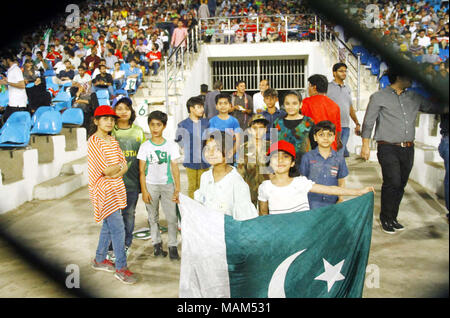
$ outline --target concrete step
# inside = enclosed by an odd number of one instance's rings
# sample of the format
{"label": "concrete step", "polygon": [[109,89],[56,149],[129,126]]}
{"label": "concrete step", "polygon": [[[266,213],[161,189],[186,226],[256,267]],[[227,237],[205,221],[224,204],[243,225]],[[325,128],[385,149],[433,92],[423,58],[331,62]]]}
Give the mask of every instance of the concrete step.
{"label": "concrete step", "polygon": [[60,175],[56,177],[36,185],[33,190],[33,198],[39,200],[52,200],[61,198],[88,184],[87,159],[88,158],[84,157],[62,165],[62,166]]}
{"label": "concrete step", "polygon": [[72,175],[85,173],[87,170],[87,157],[85,157],[68,163],[64,164],[61,170],[61,174],[66,175]]}
{"label": "concrete step", "polygon": [[62,175],[44,182],[35,186],[33,193],[33,198],[39,200],[53,200],[62,198],[87,184],[86,180],[87,178],[82,174],[75,174],[73,175]]}

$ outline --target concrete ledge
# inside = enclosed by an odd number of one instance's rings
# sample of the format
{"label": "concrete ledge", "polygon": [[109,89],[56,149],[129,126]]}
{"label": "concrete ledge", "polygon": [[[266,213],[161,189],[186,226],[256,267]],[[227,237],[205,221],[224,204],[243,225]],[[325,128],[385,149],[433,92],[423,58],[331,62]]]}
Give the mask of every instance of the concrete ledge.
{"label": "concrete ledge", "polygon": [[[26,149],[23,153],[22,163],[23,165],[23,179],[9,184],[0,184],[0,214],[16,208],[22,204],[33,199],[33,188],[36,182],[38,171],[38,153],[37,149]],[[4,170],[2,170],[3,174]]]}
{"label": "concrete ledge", "polygon": [[8,184],[16,182],[23,179],[23,172],[24,162],[23,158],[25,149],[5,150],[0,150],[0,166],[1,172],[0,176],[2,181],[0,184]]}
{"label": "concrete ledge", "polygon": [[33,198],[39,200],[52,200],[61,198],[86,185],[83,174],[76,175],[62,175],[42,183],[38,185],[34,188],[33,194]]}
{"label": "concrete ledge", "polygon": [[54,136],[50,135],[31,135],[30,141],[30,145],[33,149],[37,149],[38,151],[38,161],[40,164],[43,163],[51,163],[54,159],[55,154],[54,151]]}
{"label": "concrete ledge", "polygon": [[65,152],[66,151],[73,151],[77,149],[78,147],[78,137],[76,128],[73,128],[63,127],[61,133],[61,134],[65,136],[66,142]]}

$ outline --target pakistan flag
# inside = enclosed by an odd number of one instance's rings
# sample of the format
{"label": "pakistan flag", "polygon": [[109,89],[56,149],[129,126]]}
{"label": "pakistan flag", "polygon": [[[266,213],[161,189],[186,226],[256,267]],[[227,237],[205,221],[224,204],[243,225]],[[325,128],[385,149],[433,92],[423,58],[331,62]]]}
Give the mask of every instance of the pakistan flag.
{"label": "pakistan flag", "polygon": [[209,209],[184,195],[180,195],[180,205],[182,237],[182,249],[179,296],[193,298],[215,298],[220,297],[231,298],[265,298],[304,297],[308,298],[325,297],[362,297],[363,287],[371,240],[374,193],[368,193],[363,196],[331,206],[304,212],[262,216],[246,221],[236,221],[231,217]]}

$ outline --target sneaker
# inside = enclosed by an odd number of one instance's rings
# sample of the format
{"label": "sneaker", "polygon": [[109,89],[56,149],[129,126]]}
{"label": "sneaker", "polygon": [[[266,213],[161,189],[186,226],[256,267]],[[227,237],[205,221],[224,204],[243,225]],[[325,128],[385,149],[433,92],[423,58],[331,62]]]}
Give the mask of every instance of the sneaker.
{"label": "sneaker", "polygon": [[100,263],[96,262],[96,261],[94,258],[91,263],[92,268],[99,270],[110,272],[114,272],[115,270],[115,264],[112,262],[106,259]]}
{"label": "sneaker", "polygon": [[159,256],[166,257],[168,253],[162,249],[162,243],[157,243],[159,244],[154,245],[154,256]]}
{"label": "sneaker", "polygon": [[392,228],[393,226],[394,230],[399,231],[401,231],[405,229],[404,226],[397,222],[399,221],[395,220],[392,223]]}
{"label": "sneaker", "polygon": [[390,222],[382,221],[380,220],[381,227],[383,232],[387,233],[388,234],[393,234],[395,233],[395,229],[394,228]]}
{"label": "sneaker", "polygon": [[174,247],[169,247],[169,256],[171,260],[179,260],[180,258],[178,254],[178,251],[176,246],[172,246]]}
{"label": "sneaker", "polygon": [[115,262],[115,255],[113,251],[111,250],[112,251],[108,251],[106,257],[106,259],[112,262]]}
{"label": "sneaker", "polygon": [[126,284],[135,284],[137,281],[136,275],[130,271],[129,271],[127,267],[125,267],[120,270],[116,270],[115,274],[114,275],[117,279]]}

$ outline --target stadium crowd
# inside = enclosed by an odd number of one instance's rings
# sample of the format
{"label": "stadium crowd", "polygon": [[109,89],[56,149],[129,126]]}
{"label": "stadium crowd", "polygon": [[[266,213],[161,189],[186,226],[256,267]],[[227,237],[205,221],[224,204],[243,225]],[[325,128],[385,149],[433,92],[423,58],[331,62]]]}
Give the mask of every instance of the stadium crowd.
{"label": "stadium crowd", "polygon": [[[324,75],[316,74],[308,78],[308,98],[295,91],[287,92],[282,101],[266,79],[260,82],[260,92],[252,96],[246,94],[246,82],[236,82],[236,91],[231,95],[221,92],[222,84],[216,81],[213,91],[188,100],[186,106],[189,116],[178,124],[175,141],[162,137],[168,121],[167,114],[156,110],[147,119],[152,136],[147,141],[141,128],[132,123],[136,117],[130,96],[142,87],[145,77],[157,75],[162,56],[169,54],[184,41],[187,31],[200,24],[205,42],[216,40],[216,22],[207,19],[213,16],[218,17],[220,41],[228,43],[242,42],[245,36],[248,42],[300,40],[314,37],[314,24],[304,3],[299,1],[164,1],[121,2],[113,7],[103,4],[82,7],[79,28],[67,29],[64,18],[23,38],[18,52],[2,53],[2,95],[9,97],[1,110],[3,123],[16,111],[28,111],[33,113],[41,106],[49,106],[62,91],[70,95],[70,105],[62,108],[81,108],[85,115],[85,127],[92,119],[96,130],[89,132],[88,149],[89,191],[94,208],[95,221],[103,223],[96,255],[91,265],[95,269],[115,272],[115,277],[127,284],[136,283],[136,276],[127,268],[126,257],[132,242],[135,208],[140,193],[148,211],[154,255],[178,260],[176,205],[179,201],[180,179],[177,160],[183,161],[188,177],[189,196],[209,207],[242,220],[264,215],[308,210],[339,203],[343,196],[357,196],[374,190],[369,185],[360,189],[345,188],[345,178],[348,174],[345,158],[349,156],[345,146],[350,134],[350,119],[355,125],[355,134],[363,137],[362,157],[367,160],[370,153],[368,145],[374,127],[383,174],[380,222],[383,231],[392,234],[405,229],[396,218],[414,158],[414,119],[420,111],[437,114],[444,109],[408,89],[411,85],[410,80],[390,69],[388,73],[390,86],[372,94],[363,124],[359,123],[352,104],[351,91],[345,84],[347,65],[341,62],[332,66],[333,80],[329,81]],[[440,75],[448,77],[448,12],[444,6],[437,8],[423,1],[394,2],[380,1],[376,3],[380,9],[376,27],[368,25],[364,3],[346,2],[349,11],[372,33],[406,56],[431,65],[430,76]],[[159,200],[168,221],[169,253],[163,250],[159,227]],[[448,189],[448,105],[441,124],[441,132],[447,143],[446,180]],[[335,36],[353,48],[361,45],[354,39],[347,39],[341,27],[334,26]],[[287,14],[296,14],[286,33],[282,17]],[[219,20],[236,16],[241,16],[229,24]],[[387,112],[382,106],[387,104],[396,106],[393,112]],[[258,15],[262,28],[255,27],[254,20]],[[180,154],[179,147],[184,149],[184,159]],[[202,140],[201,148],[194,146]]]}

